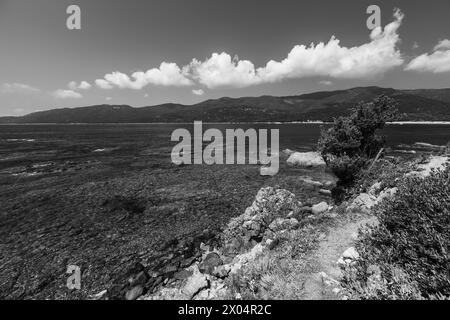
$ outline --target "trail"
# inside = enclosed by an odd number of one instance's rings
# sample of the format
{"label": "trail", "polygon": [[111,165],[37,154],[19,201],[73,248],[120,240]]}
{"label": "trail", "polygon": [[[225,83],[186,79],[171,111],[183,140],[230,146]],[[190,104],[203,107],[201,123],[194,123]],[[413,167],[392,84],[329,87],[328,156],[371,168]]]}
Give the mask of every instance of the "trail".
{"label": "trail", "polygon": [[350,247],[354,246],[358,231],[361,226],[377,223],[377,219],[373,216],[358,214],[353,214],[342,221],[337,221],[335,226],[330,227],[329,231],[325,239],[321,241],[318,248],[310,257],[311,272],[306,278],[304,286],[304,292],[303,299],[308,300],[325,300],[337,298],[324,283],[322,273],[326,273],[332,279],[338,281],[341,275],[341,270],[336,261],[341,257],[343,252]]}

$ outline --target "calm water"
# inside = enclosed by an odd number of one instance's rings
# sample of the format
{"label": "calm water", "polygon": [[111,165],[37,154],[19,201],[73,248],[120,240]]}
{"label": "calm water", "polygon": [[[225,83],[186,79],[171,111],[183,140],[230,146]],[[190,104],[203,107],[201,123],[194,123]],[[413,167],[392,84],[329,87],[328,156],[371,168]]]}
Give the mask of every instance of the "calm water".
{"label": "calm water", "polygon": [[[107,124],[103,125],[0,125],[0,150],[1,156],[5,156],[8,152],[23,151],[44,147],[63,149],[78,146],[80,152],[92,152],[91,148],[101,149],[118,147],[135,150],[140,147],[151,148],[166,148],[176,145],[170,139],[171,133],[178,128],[186,128],[193,134],[193,124],[130,124],[112,125]],[[224,133],[226,128],[280,129],[280,149],[289,148],[295,150],[305,150],[314,149],[322,127],[327,125],[313,124],[203,124],[203,131],[209,128],[218,128]],[[409,124],[405,125],[389,125],[383,130],[383,134],[387,136],[388,145],[395,148],[403,144],[412,144],[416,142],[422,142],[439,145],[446,145],[450,140],[450,124],[430,125]]]}

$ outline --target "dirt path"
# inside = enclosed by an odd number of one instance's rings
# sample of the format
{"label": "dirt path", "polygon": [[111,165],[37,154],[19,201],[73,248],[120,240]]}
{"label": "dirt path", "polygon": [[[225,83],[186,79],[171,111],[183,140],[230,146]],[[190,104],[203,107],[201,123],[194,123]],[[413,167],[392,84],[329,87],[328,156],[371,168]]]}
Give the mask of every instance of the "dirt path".
{"label": "dirt path", "polygon": [[337,299],[330,290],[326,290],[322,274],[324,273],[334,280],[339,280],[341,273],[337,261],[342,255],[345,250],[354,245],[358,230],[362,226],[369,224],[373,224],[377,222],[376,218],[372,216],[353,214],[344,221],[337,222],[335,226],[331,227],[325,239],[321,241],[317,250],[312,254],[310,263],[312,267],[311,273],[307,278],[304,285],[304,294],[303,299],[308,300],[316,300]]}

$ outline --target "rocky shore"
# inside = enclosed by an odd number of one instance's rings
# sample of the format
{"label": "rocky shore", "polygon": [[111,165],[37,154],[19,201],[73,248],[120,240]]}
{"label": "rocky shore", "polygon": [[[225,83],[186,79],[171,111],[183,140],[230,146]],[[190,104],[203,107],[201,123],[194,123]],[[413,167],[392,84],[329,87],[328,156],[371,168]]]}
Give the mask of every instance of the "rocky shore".
{"label": "rocky shore", "polygon": [[[242,215],[232,218],[223,232],[212,240],[207,237],[199,240],[198,249],[192,257],[164,274],[149,274],[140,266],[136,266],[133,274],[128,275],[127,284],[120,291],[125,299],[154,300],[163,299],[187,300],[218,299],[246,299],[236,286],[236,281],[243,278],[249,281],[246,285],[253,287],[255,293],[270,291],[269,284],[277,275],[264,275],[253,279],[251,273],[263,263],[269,265],[272,258],[283,257],[288,266],[302,259],[310,265],[295,276],[302,281],[302,294],[287,298],[324,299],[348,299],[340,286],[339,279],[341,270],[350,267],[360,256],[352,244],[357,239],[357,230],[365,225],[377,223],[376,218],[370,215],[371,209],[385,199],[396,196],[397,188],[384,185],[380,180],[370,186],[366,192],[355,195],[350,201],[337,206],[326,202],[312,203],[302,201],[293,193],[287,190],[265,187],[259,190],[253,202]],[[287,239],[296,240],[305,234],[314,235],[315,239],[310,238],[311,245],[300,258],[294,255],[286,257]],[[433,169],[442,168],[449,159],[445,156],[432,156],[428,162],[414,167],[410,174],[425,176]],[[333,186],[331,181],[317,181],[309,177],[300,177],[303,181],[316,187],[323,193]],[[115,288],[102,292],[92,298],[120,298],[113,294]],[[304,233],[308,228],[317,229],[318,233]],[[287,289],[290,283],[284,283]]]}

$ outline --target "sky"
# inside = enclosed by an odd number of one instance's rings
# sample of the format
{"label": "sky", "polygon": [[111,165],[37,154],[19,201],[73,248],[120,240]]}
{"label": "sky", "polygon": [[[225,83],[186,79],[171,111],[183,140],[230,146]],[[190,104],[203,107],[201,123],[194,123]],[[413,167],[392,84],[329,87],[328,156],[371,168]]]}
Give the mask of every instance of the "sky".
{"label": "sky", "polygon": [[[450,0],[411,1],[407,0],[368,1],[364,0],[326,1],[279,0],[275,1],[245,0],[94,0],[0,0],[0,116],[25,114],[48,109],[104,104],[125,104],[137,107],[172,102],[190,104],[225,96],[232,97],[271,95],[277,96],[296,95],[309,92],[336,90],[359,86],[377,86],[404,89],[450,87]],[[80,7],[81,30],[68,30],[66,22],[70,15],[66,11],[71,4]],[[370,15],[366,11],[370,5],[378,5],[381,10],[381,26],[372,30],[368,29],[366,22]]]}

